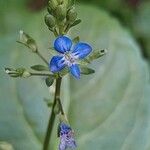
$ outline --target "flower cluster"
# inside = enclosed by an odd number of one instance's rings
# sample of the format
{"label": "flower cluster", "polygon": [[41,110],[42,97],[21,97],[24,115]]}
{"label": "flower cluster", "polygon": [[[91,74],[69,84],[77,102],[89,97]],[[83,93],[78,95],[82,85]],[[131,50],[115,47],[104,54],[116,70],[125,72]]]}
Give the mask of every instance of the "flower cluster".
{"label": "flower cluster", "polygon": [[[74,26],[78,25],[81,21],[81,20],[77,18],[77,12],[75,11],[74,2],[71,0],[49,0],[47,10],[48,10],[48,14],[46,14],[45,18],[45,22],[51,32],[52,31],[55,35],[55,36],[63,34],[66,34],[69,30],[71,28]],[[57,34],[58,33],[60,34]]]}
{"label": "flower cluster", "polygon": [[56,73],[60,71],[66,67],[68,67],[71,73],[75,78],[79,79],[80,77],[80,69],[78,64],[78,60],[84,58],[91,53],[92,49],[92,48],[89,44],[80,42],[75,45],[73,45],[73,43],[71,39],[65,36],[59,36],[54,42],[54,47],[57,52],[59,52],[59,55],[55,56],[54,55],[50,61],[50,65],[49,65],[51,72]]}
{"label": "flower cluster", "polygon": [[77,145],[76,144],[74,137],[74,133],[69,125],[66,124],[62,122],[61,124],[60,122],[59,129],[59,133],[60,139],[59,150],[66,150],[68,148],[75,149]]}

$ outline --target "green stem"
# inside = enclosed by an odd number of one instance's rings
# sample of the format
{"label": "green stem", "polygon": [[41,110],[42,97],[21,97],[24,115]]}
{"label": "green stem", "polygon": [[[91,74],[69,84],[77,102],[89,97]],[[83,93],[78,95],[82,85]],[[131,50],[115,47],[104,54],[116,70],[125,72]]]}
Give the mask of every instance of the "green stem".
{"label": "green stem", "polygon": [[54,75],[47,73],[31,73],[30,71],[31,76],[54,76]]}
{"label": "green stem", "polygon": [[38,50],[36,53],[37,54],[49,67],[49,63],[48,62]]}
{"label": "green stem", "polygon": [[[51,138],[53,128],[55,120],[56,115],[54,111],[55,105],[56,107],[57,100],[59,100],[59,101],[57,102],[62,103],[60,102],[60,92],[61,82],[62,78],[60,76],[57,80],[56,78],[56,86],[54,99],[52,109],[51,114],[48,125],[46,134],[43,147],[43,150],[48,150],[49,144],[49,142]],[[61,111],[61,113],[65,113],[63,111],[63,108]],[[62,107],[62,105],[61,103],[61,109]]]}

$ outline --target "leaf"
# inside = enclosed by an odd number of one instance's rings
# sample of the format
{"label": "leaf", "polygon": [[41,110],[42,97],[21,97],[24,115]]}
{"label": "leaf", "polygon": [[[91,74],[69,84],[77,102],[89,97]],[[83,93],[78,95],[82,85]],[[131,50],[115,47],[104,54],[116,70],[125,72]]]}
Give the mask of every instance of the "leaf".
{"label": "leaf", "polygon": [[52,75],[51,77],[47,77],[45,80],[46,85],[49,87],[53,84],[54,80],[54,77]]}
{"label": "leaf", "polygon": [[87,67],[81,67],[81,74],[87,75],[95,73],[95,70],[92,69]]}
{"label": "leaf", "polygon": [[49,68],[45,66],[41,65],[33,65],[35,66],[31,66],[31,69],[38,71],[49,71]]}
{"label": "leaf", "polygon": [[81,23],[81,19],[77,19],[70,27],[73,27]]}
{"label": "leaf", "polygon": [[[74,129],[78,145],[79,150],[139,150],[149,150],[150,146],[149,142],[150,136],[150,98],[149,74],[147,65],[141,56],[139,47],[129,33],[113,18],[105,12],[97,9],[93,7],[84,5],[78,7],[79,15],[82,19],[82,23],[72,31],[72,37],[79,35],[82,40],[90,43],[94,49],[108,49],[107,55],[89,65],[95,69],[96,73],[90,76],[81,76],[81,79],[78,81],[72,78],[70,80],[67,75],[63,79],[61,90],[61,99],[72,128]],[[0,138],[11,143],[15,150],[41,150],[44,137],[48,122],[50,111],[43,101],[43,97],[49,97],[53,100],[53,93],[49,94],[44,82],[44,78],[30,78],[26,80],[16,80],[8,77],[1,68],[0,73]],[[19,65],[27,67],[33,64],[41,63],[37,56],[32,55],[21,49],[25,49],[14,44],[16,31],[21,27],[30,33],[37,39],[39,47],[48,58],[50,54],[43,51],[49,46],[49,42],[55,39],[50,37],[45,25],[42,21],[43,13],[36,14],[28,12],[25,8],[23,9],[24,4],[21,5],[21,1],[14,0],[10,6],[7,2],[3,1],[2,8],[4,4],[11,13],[4,13],[6,20],[4,18],[5,35],[0,36],[0,64],[2,69],[5,65],[14,67]],[[59,140],[56,134],[58,122],[56,121],[51,144],[50,150],[54,150],[58,149],[58,144]],[[11,15],[16,15],[15,20],[9,23]],[[52,84],[51,88],[54,88]]]}

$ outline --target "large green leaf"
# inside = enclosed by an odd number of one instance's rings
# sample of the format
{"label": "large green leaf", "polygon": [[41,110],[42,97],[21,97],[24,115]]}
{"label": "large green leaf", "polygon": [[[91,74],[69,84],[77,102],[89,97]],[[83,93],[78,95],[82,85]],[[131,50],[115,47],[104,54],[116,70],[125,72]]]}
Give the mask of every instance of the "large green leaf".
{"label": "large green leaf", "polygon": [[[78,145],[78,149],[95,150],[148,150],[150,147],[149,143],[150,133],[150,104],[149,95],[150,89],[148,83],[148,75],[149,77],[147,66],[141,57],[138,47],[128,32],[124,30],[116,20],[110,17],[107,13],[88,6],[78,6],[79,16],[83,19],[82,24],[71,33],[72,37],[81,36],[80,39],[91,43],[95,49],[101,48],[99,49],[108,48],[108,54],[102,59],[93,63],[90,67],[94,67],[96,71],[95,75],[82,76],[80,81],[67,77],[63,80],[62,93],[62,100],[69,118],[71,124],[75,131]],[[16,30],[23,29],[34,37],[43,53],[49,59],[50,55],[46,50],[52,44],[53,36],[49,37],[48,30],[44,24],[43,19],[44,13],[37,14],[25,13],[17,13],[20,9],[12,12],[17,16],[17,22],[15,28],[10,31],[8,22],[4,20],[5,28],[6,33],[0,38],[0,65],[1,63],[0,80],[0,141],[6,141],[12,145],[15,150],[40,150],[41,148],[50,112],[42,98],[48,97],[52,98],[52,94],[49,96],[48,90],[46,86],[43,78],[17,79],[9,78],[5,73],[3,67],[10,66],[18,67],[23,65],[27,67],[37,64],[41,62],[38,58],[21,46],[14,43],[16,39]],[[53,138],[53,144],[50,149],[57,149],[58,140],[55,131]],[[3,18],[7,17],[11,14],[4,14]]]}

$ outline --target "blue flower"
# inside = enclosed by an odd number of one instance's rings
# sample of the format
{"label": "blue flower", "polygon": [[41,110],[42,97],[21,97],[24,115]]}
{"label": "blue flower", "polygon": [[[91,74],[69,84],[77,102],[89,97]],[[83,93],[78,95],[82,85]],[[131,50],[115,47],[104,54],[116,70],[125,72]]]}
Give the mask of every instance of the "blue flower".
{"label": "blue flower", "polygon": [[64,123],[60,123],[59,128],[59,133],[60,139],[59,150],[66,150],[67,148],[74,149],[77,147],[76,144],[75,140],[73,136],[74,134],[70,126]]}
{"label": "blue flower", "polygon": [[55,56],[53,56],[50,62],[50,66],[49,64],[50,70],[54,73],[56,73],[60,71],[66,67],[68,67],[71,73],[75,78],[79,79],[80,77],[80,69],[77,61],[84,58],[88,55],[89,55],[92,50],[91,46],[89,44],[80,42],[75,45],[73,45],[72,40],[69,38],[65,36],[59,36],[54,42],[54,47],[57,52],[59,52],[59,55]]}

